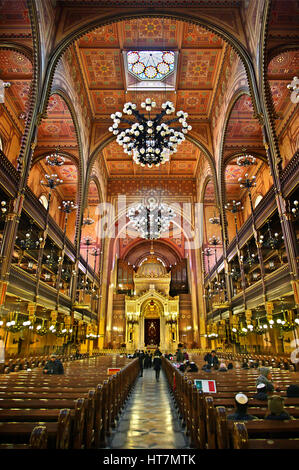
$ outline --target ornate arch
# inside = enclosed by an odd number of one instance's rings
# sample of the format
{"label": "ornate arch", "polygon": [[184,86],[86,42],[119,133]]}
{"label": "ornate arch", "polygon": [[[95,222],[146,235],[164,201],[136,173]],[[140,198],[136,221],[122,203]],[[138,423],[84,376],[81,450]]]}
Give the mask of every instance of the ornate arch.
{"label": "ornate arch", "polygon": [[[223,159],[223,163],[224,167],[232,160],[239,156],[242,156],[244,153],[244,151],[237,151],[228,155]],[[260,160],[261,160],[268,165],[268,161],[266,156],[258,152],[250,150],[250,154]]]}
{"label": "ornate arch", "polygon": [[223,129],[220,143],[219,158],[217,168],[218,168],[219,182],[220,186],[219,188],[220,198],[221,204],[223,201],[223,197],[225,193],[225,189],[224,184],[225,186],[224,175],[224,163],[223,154],[226,136],[227,136],[227,130],[230,118],[235,105],[240,98],[244,95],[250,96],[247,88],[243,87],[236,91],[236,92],[232,97],[229,104],[225,117]]}
{"label": "ornate arch", "polygon": [[94,182],[97,188],[100,203],[104,203],[104,197],[101,186],[100,182],[97,175],[94,173],[91,174],[86,176],[88,176],[86,183],[86,191],[84,191],[82,204],[83,210],[84,210],[87,204],[88,196],[88,189],[92,181],[93,182]]}
{"label": "ornate arch", "polygon": [[55,94],[61,97],[65,103],[69,111],[74,124],[75,132],[77,140],[78,147],[79,153],[79,158],[77,166],[78,168],[78,196],[77,194],[78,208],[76,222],[76,226],[74,242],[75,246],[76,246],[80,237],[79,235],[82,216],[82,205],[84,182],[84,159],[83,154],[82,141],[80,132],[80,128],[75,110],[71,100],[68,94],[62,89],[58,87],[54,87],[51,92],[50,96],[55,95]]}
{"label": "ornate arch", "polygon": [[[125,259],[129,256],[130,252],[136,248],[135,247],[141,243],[147,242],[143,239],[139,239],[135,241],[131,243],[130,243],[124,251],[122,258]],[[175,246],[169,241],[159,240],[159,244],[166,245],[171,252],[173,252],[174,257],[179,261],[181,258],[181,256],[179,252]],[[137,264],[139,264],[142,260],[144,258],[149,255],[145,254],[143,255],[137,259]],[[159,254],[160,257],[163,258],[163,254]],[[167,261],[166,257],[164,255],[164,260]]]}

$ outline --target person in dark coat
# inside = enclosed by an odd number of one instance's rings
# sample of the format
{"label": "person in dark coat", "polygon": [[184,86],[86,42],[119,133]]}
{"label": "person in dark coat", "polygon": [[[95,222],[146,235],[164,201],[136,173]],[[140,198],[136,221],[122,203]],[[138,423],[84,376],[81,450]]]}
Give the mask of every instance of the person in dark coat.
{"label": "person in dark coat", "polygon": [[196,364],[194,363],[196,362],[190,362],[188,366],[187,372],[198,372],[198,368]]}
{"label": "person in dark coat", "polygon": [[294,419],[285,411],[284,406],[284,399],[280,396],[276,395],[272,395],[274,396],[268,398],[268,411],[265,416],[265,419],[270,420],[285,420]]}
{"label": "person in dark coat", "polygon": [[212,350],[211,353],[207,353],[204,357],[204,361],[205,361],[212,367],[218,367],[219,363],[219,360],[216,354],[215,350]]}
{"label": "person in dark coat", "polygon": [[242,369],[249,369],[249,366],[247,360],[244,360],[242,364]]}
{"label": "person in dark coat", "polygon": [[62,374],[64,373],[64,369],[62,364],[55,354],[50,355],[50,359],[46,364],[43,370],[43,373],[46,374]]}
{"label": "person in dark coat", "polygon": [[144,360],[145,356],[143,351],[139,352],[139,353],[138,357],[140,369],[140,377],[144,376],[143,375],[144,364]]}
{"label": "person in dark coat", "polygon": [[178,363],[182,363],[184,361],[184,357],[182,352],[180,348],[178,348],[176,352],[176,362]]}
{"label": "person in dark coat", "polygon": [[227,416],[228,421],[229,420],[236,421],[246,421],[255,419],[259,419],[255,416],[251,415],[247,413],[248,403],[248,398],[245,394],[241,393],[237,393],[235,397],[235,402],[236,408],[234,413]]}
{"label": "person in dark coat", "polygon": [[151,360],[149,354],[147,353],[145,353],[144,360],[144,368],[146,369],[150,367]]}
{"label": "person in dark coat", "polygon": [[162,353],[159,349],[158,347],[157,349],[154,353],[154,356],[158,356],[156,355],[161,356],[162,356]]}
{"label": "person in dark coat", "polygon": [[160,372],[162,364],[161,356],[156,354],[153,360],[153,367],[155,371],[156,379],[156,381],[159,381]]}

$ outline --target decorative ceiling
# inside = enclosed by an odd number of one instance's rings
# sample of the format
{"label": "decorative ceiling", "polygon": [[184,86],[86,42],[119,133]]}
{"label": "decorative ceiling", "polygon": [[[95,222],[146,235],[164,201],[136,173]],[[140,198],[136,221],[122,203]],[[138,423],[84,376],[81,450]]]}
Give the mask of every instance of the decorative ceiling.
{"label": "decorative ceiling", "polygon": [[131,157],[123,152],[122,148],[114,141],[106,146],[102,152],[108,172],[111,177],[123,175],[124,176],[136,175],[159,178],[159,175],[163,176],[177,176],[182,175],[192,177],[194,176],[200,153],[200,151],[192,142],[184,141],[178,148],[177,153],[173,154],[170,162],[167,163],[158,167],[148,168],[133,164]]}
{"label": "decorative ceiling", "polygon": [[[56,70],[68,77],[69,72],[74,84],[74,93],[86,111],[84,121],[87,131],[92,130],[90,140],[99,134],[103,135],[111,124],[110,114],[121,111],[125,102],[132,101],[139,107],[146,97],[155,99],[158,112],[162,103],[168,100],[173,102],[177,111],[182,109],[189,114],[188,121],[192,126],[192,130],[212,152],[211,134],[219,117],[218,113],[226,88],[235,54],[227,43],[213,33],[193,24],[172,19],[158,17],[127,20],[101,27],[84,35],[69,48],[64,57],[69,69],[58,66]],[[122,148],[114,142],[109,143],[102,152],[108,178],[115,180],[130,178],[138,180],[164,178],[178,181],[183,177],[187,182],[201,176],[199,171],[204,155],[192,142],[186,140],[171,158],[171,162],[156,168],[141,168],[133,163],[131,157],[123,153]],[[177,76],[174,91],[145,92],[137,90],[127,92],[123,56],[123,52],[131,50],[168,50],[178,52]],[[47,118],[43,120],[38,130],[37,152],[52,150],[59,144],[64,150],[77,155],[78,148],[74,123],[66,104],[59,95],[51,95],[47,111]],[[263,149],[261,127],[254,117],[250,98],[246,94],[236,102],[228,123],[225,142],[225,152],[240,150],[245,147],[249,149]],[[0,50],[0,72],[2,77],[13,83],[7,91],[18,112],[24,111],[28,102],[32,72],[32,65],[24,55],[13,51]],[[278,114],[284,114],[289,101],[289,94],[286,85],[298,69],[298,52],[291,51],[281,54],[270,62],[268,72],[275,107]],[[22,38],[24,45],[31,36],[30,22],[26,0],[2,0],[1,5],[0,33],[3,37]],[[285,17],[278,1],[273,1],[270,23],[270,28],[274,35],[279,33],[279,14],[284,21],[294,25],[294,19]],[[65,175],[61,179],[68,179],[78,171],[70,161],[64,168]],[[83,9],[85,2],[79,1],[56,2],[58,6],[77,4]],[[229,164],[226,175],[229,181],[234,165]],[[219,4],[228,2],[212,0],[208,3],[219,8]],[[93,1],[95,6],[104,2]],[[296,4],[291,2],[296,12]],[[111,1],[113,7],[118,3]]]}
{"label": "decorative ceiling", "polygon": [[[125,21],[99,28],[85,35],[76,42],[74,50],[79,62],[82,76],[87,92],[95,124],[101,123],[101,129],[111,126],[110,115],[118,111],[122,111],[125,102],[132,101],[140,108],[140,104],[148,97],[154,99],[157,104],[157,113],[161,108],[162,103],[168,100],[173,102],[177,111],[182,109],[189,114],[188,123],[195,126],[200,122],[207,123],[209,119],[225,51],[228,47],[222,39],[198,26],[170,19],[156,18],[144,18]],[[152,91],[127,90],[126,82],[125,65],[122,52],[133,50],[166,50],[179,51],[175,91]],[[186,142],[178,147],[178,153],[171,157],[171,162],[158,169],[138,168],[116,143],[108,144],[103,154],[109,177],[148,175],[155,176],[159,174],[177,176],[194,177],[198,163],[199,151],[192,143]]]}
{"label": "decorative ceiling", "polygon": [[2,37],[17,38],[31,38],[32,36],[30,18],[26,0],[2,0],[0,3],[1,10],[0,21],[0,34]]}
{"label": "decorative ceiling", "polygon": [[69,110],[64,100],[59,95],[55,94],[50,97],[47,109],[47,118],[43,120],[38,129],[38,147],[47,148],[59,145],[64,148],[77,148],[77,140],[73,120]]}
{"label": "decorative ceiling", "polygon": [[292,51],[284,52],[273,58],[268,65],[268,72],[267,77],[269,81],[272,94],[272,97],[275,110],[279,118],[276,124],[279,127],[281,120],[289,115],[289,111],[294,111],[295,107],[291,102],[290,97],[290,92],[286,86],[292,81],[294,76],[298,76],[299,66],[299,49]]}
{"label": "decorative ceiling", "polygon": [[244,147],[244,143],[246,142],[246,147],[259,147],[263,148],[262,134],[261,127],[257,119],[254,119],[253,114],[253,109],[251,99],[248,95],[242,95],[236,102],[230,115],[225,142],[226,147]]}
{"label": "decorative ceiling", "polygon": [[[77,156],[77,139],[73,120],[68,107],[62,97],[57,94],[52,94],[49,100],[47,110],[47,118],[43,120],[38,128],[37,145],[36,152],[49,154],[54,152],[58,146],[58,154],[60,148],[65,156],[65,152],[73,155],[76,160]],[[63,180],[63,184],[56,189],[62,199],[70,199],[75,201],[77,197],[78,185],[78,170],[74,160],[66,157],[63,165],[59,167],[52,167],[46,164],[45,158],[39,161],[44,173],[50,174],[55,173]]]}
{"label": "decorative ceiling", "polygon": [[0,49],[0,76],[4,81],[8,81],[11,85],[5,92],[11,98],[11,102],[17,114],[24,113],[27,111],[29,103],[32,74],[33,74],[31,61],[21,53],[13,50],[5,49]]}

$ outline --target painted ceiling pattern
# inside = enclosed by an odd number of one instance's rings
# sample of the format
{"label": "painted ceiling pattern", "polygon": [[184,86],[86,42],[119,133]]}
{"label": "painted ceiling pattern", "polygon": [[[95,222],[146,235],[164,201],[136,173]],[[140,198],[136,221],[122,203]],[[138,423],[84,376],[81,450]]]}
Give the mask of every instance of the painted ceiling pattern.
{"label": "painted ceiling pattern", "polygon": [[[268,78],[270,85],[274,107],[276,112],[280,118],[288,117],[287,109],[291,107],[290,96],[290,92],[287,87],[287,86],[292,80],[294,76],[298,76],[299,66],[299,48],[298,50],[290,51],[282,53],[272,59],[268,66]],[[282,125],[278,120],[276,123],[277,126]]]}
{"label": "painted ceiling pattern", "polygon": [[32,37],[30,20],[29,13],[26,0],[2,0],[0,4],[0,37],[23,37],[30,38]]}
{"label": "painted ceiling pattern", "polygon": [[8,92],[11,97],[16,109],[19,113],[26,112],[28,108],[29,104],[31,87],[31,80],[10,80],[11,86],[8,90]]}
{"label": "painted ceiling pattern", "polygon": [[[148,97],[156,100],[158,113],[163,102],[168,100],[173,102],[177,111],[181,109],[189,114],[188,122],[199,132],[198,136],[206,146],[210,144],[210,138],[206,129],[201,129],[198,122],[209,119],[213,97],[216,88],[219,71],[223,58],[224,41],[211,32],[197,26],[171,19],[155,18],[144,18],[120,22],[116,24],[104,26],[88,33],[77,41],[75,49],[81,67],[81,71],[94,119],[99,120],[99,138],[105,129],[111,125],[110,115],[123,108],[124,103],[130,101],[136,103],[139,109],[142,102]],[[122,51],[144,50],[148,48],[154,50],[175,50],[180,49],[177,74],[176,91],[127,91]],[[124,154],[121,147],[109,144],[103,153],[106,168],[110,177],[133,175],[137,176],[148,172],[148,168],[142,170],[132,163],[131,158]],[[194,145],[181,145],[171,162],[158,170],[165,175],[195,176],[198,152]],[[149,173],[153,175],[158,173],[153,167]]]}
{"label": "painted ceiling pattern", "polygon": [[109,174],[112,176],[121,174],[130,176],[129,174],[154,176],[156,178],[160,175],[175,175],[182,174],[186,176],[193,176],[195,171],[200,151],[192,142],[184,141],[178,148],[178,152],[173,155],[172,162],[150,169],[146,167],[142,168],[133,164],[131,157],[124,153],[121,147],[114,141],[113,141],[104,148],[103,153]]}
{"label": "painted ceiling pattern", "polygon": [[240,97],[235,104],[231,112],[227,128],[227,136],[225,142],[226,145],[233,146],[239,146],[246,141],[249,144],[263,147],[262,142],[262,134],[261,127],[257,119],[254,119],[253,114],[253,108],[251,98],[245,94]]}
{"label": "painted ceiling pattern", "polygon": [[[134,101],[139,105],[148,96],[156,99],[158,109],[165,100],[173,101],[177,110],[182,109],[189,113],[189,120],[194,132],[197,130],[205,142],[211,142],[210,126],[220,136],[221,117],[227,104],[226,95],[231,85],[231,77],[234,72],[240,73],[240,80],[231,87],[233,93],[238,85],[245,85],[234,51],[218,36],[196,25],[171,19],[165,19],[156,17],[124,21],[99,28],[78,39],[75,45],[69,48],[64,58],[68,66],[65,70],[71,76],[73,91],[77,101],[75,108],[84,120],[78,124],[87,135],[93,118],[98,125],[101,133],[110,126],[110,114],[121,109],[126,101]],[[126,92],[123,56],[122,51],[141,50],[145,48],[179,50],[176,92]],[[109,144],[102,153],[108,176],[116,179],[119,175],[123,178],[146,175],[149,179],[153,176],[195,178],[201,153],[191,142],[184,142],[169,163],[158,169],[142,169],[133,164],[130,157],[123,153],[120,146]],[[52,96],[49,102],[47,117],[39,127],[38,136],[40,148],[51,147],[61,141],[65,147],[77,146],[75,127],[67,107],[62,99]],[[235,104],[227,129],[226,145],[231,146],[241,146],[245,139],[252,147],[257,146],[262,142],[260,125],[253,117],[253,111],[250,98],[246,95]],[[30,61],[20,54],[9,51],[0,51],[0,69],[11,79],[12,87],[8,91],[20,110],[25,109],[28,102],[30,80],[32,72]],[[285,90],[286,75],[292,75],[294,69],[298,69],[298,53],[287,52],[272,60],[268,72],[275,105],[278,112],[283,114],[289,93]],[[26,0],[3,0],[0,5],[2,16],[0,20],[0,37],[13,30],[17,34],[25,35],[31,30]],[[294,20],[285,16],[277,2],[273,1],[270,25],[278,30],[278,13],[284,22],[290,21],[294,25]],[[183,2],[185,6],[193,3]],[[122,2],[127,6],[129,2]]]}
{"label": "painted ceiling pattern", "polygon": [[0,50],[0,75],[3,80],[22,77],[23,78],[32,79],[32,65],[29,59],[22,54],[18,52],[11,50]]}
{"label": "painted ceiling pattern", "polygon": [[32,67],[30,60],[22,53],[7,49],[2,49],[0,52],[0,76],[3,80],[7,81],[12,85],[6,89],[6,93],[10,96],[13,105],[18,115],[27,111],[28,109],[31,93]]}
{"label": "painted ceiling pattern", "polygon": [[204,200],[206,203],[207,201],[215,203],[215,196],[214,183],[211,181],[209,181],[205,189]]}
{"label": "painted ceiling pattern", "polygon": [[125,23],[123,28],[124,36],[124,47],[141,47],[146,46],[148,47],[157,46],[161,47],[162,43],[164,48],[177,46],[177,36],[178,22],[174,20],[154,18],[145,18],[141,19],[131,20]]}

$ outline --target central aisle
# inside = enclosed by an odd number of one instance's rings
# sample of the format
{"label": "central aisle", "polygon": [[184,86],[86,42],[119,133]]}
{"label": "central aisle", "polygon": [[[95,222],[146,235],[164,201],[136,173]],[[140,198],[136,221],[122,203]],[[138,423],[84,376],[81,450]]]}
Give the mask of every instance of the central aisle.
{"label": "central aisle", "polygon": [[156,382],[154,369],[144,369],[143,376],[138,378],[135,388],[123,413],[116,429],[113,434],[109,448],[116,449],[180,449],[189,448],[188,440],[180,423],[170,395],[168,391],[167,382],[162,370],[159,382]]}

